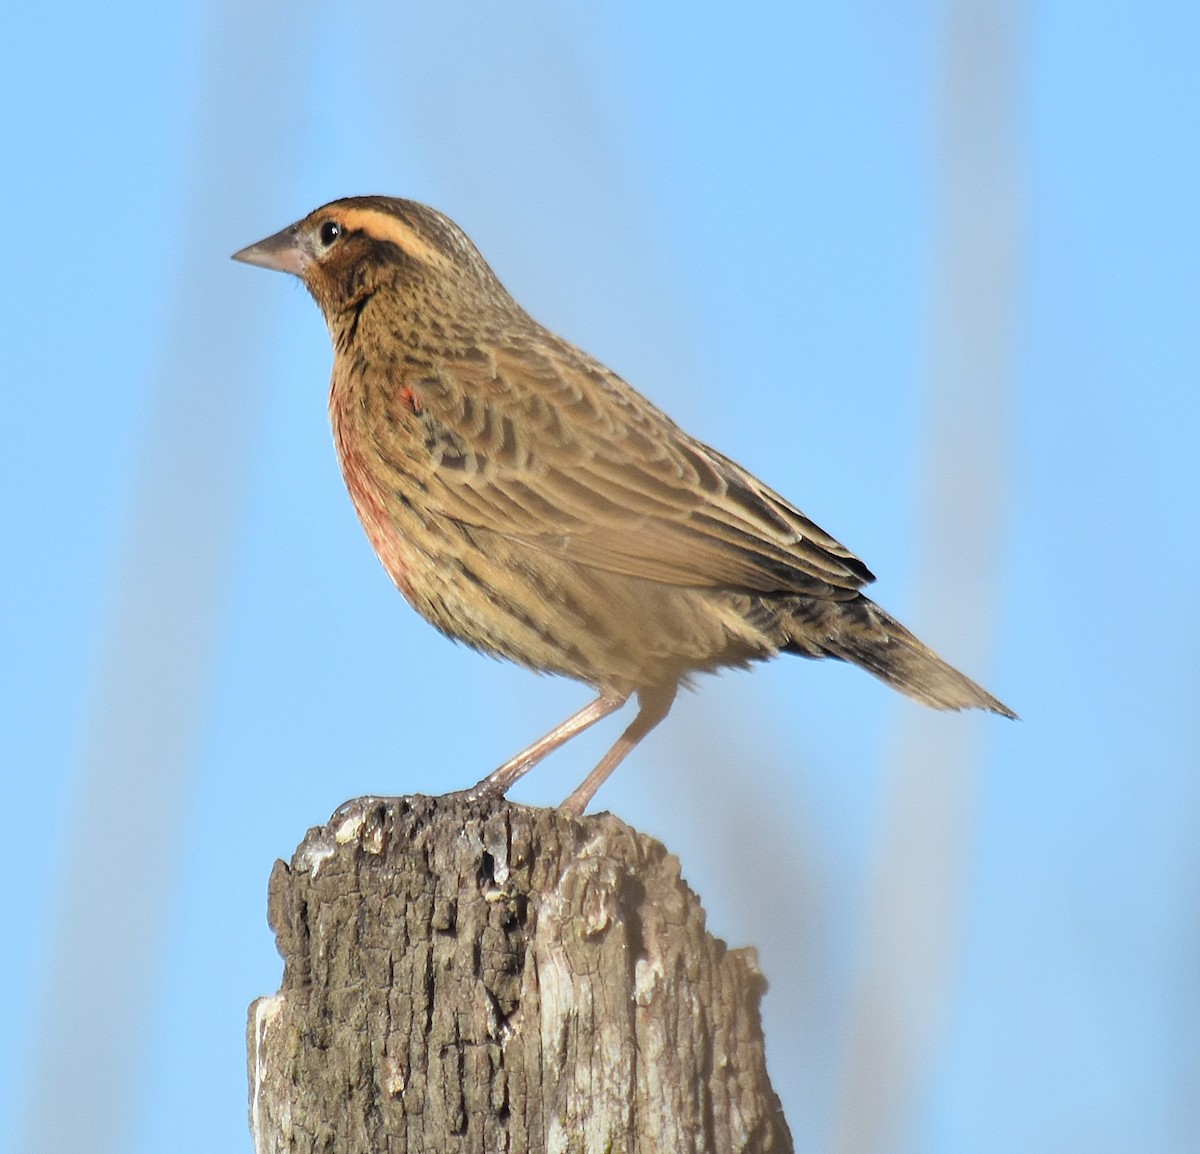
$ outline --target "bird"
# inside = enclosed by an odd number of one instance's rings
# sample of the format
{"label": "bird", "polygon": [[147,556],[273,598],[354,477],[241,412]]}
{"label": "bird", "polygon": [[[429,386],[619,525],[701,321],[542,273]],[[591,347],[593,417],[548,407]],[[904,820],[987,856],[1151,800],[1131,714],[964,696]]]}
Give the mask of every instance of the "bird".
{"label": "bird", "polygon": [[336,452],[349,496],[384,570],[414,609],[449,638],[532,670],[576,679],[594,689],[595,699],[462,793],[473,799],[501,797],[534,764],[636,697],[639,711],[561,808],[581,816],[602,783],[669,711],[679,690],[701,673],[748,665],[785,653],[850,662],[924,705],[943,710],[980,709],[1014,719],[1014,711],[946,662],[862,592],[875,577],[860,559],[741,465],[691,436],[611,369],[540,324],[515,301],[464,231],[442,212],[412,200],[360,195],[332,201],[282,230],[233,254],[235,260],[294,275],[304,283],[325,318],[334,351],[328,406]]}

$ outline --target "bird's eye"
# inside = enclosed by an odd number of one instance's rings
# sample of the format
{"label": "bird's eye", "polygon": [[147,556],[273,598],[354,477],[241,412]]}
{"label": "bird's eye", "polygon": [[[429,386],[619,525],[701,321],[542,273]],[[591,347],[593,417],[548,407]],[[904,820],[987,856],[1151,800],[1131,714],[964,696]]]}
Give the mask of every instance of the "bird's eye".
{"label": "bird's eye", "polygon": [[319,239],[322,245],[327,248],[331,246],[339,239],[342,234],[342,229],[340,225],[333,221],[326,221],[319,227]]}

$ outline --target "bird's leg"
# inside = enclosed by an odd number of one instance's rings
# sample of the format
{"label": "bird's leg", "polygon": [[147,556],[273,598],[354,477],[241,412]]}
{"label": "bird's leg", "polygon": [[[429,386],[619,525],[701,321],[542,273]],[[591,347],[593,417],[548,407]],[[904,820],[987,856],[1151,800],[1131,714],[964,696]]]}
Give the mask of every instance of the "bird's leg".
{"label": "bird's leg", "polygon": [[673,703],[678,686],[674,684],[638,691],[639,712],[621,736],[584,780],[559,808],[577,817],[581,816],[599,787],[641,740],[666,717]]}
{"label": "bird's leg", "polygon": [[630,692],[601,691],[598,697],[522,751],[511,758],[470,789],[463,793],[468,800],[501,797],[523,775],[546,756],[575,736],[622,707],[628,700]]}

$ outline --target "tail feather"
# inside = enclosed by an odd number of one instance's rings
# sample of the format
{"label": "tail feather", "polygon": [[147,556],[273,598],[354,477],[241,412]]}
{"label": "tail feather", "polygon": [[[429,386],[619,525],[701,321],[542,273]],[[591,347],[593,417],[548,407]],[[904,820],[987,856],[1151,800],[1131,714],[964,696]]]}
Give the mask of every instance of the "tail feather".
{"label": "tail feather", "polygon": [[794,609],[779,621],[788,637],[782,648],[808,657],[829,656],[856,664],[904,694],[935,709],[956,710],[979,708],[1014,719],[1018,716],[1001,701],[946,662],[871,600],[861,595],[853,600],[840,602],[798,597]]}

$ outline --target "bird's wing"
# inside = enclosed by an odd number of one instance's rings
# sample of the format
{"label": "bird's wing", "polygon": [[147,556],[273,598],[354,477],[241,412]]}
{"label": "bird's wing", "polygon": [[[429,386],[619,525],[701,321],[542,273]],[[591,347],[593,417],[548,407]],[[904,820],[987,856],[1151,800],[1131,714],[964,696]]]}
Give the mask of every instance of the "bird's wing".
{"label": "bird's wing", "polygon": [[734,462],[692,438],[622,380],[572,346],[531,341],[472,358],[439,361],[430,374],[410,383],[426,427],[426,443],[434,458],[426,497],[449,517],[505,535],[562,558],[605,570],[681,586],[720,586],[766,592],[795,592],[838,599],[848,597],[874,577],[862,562],[780,496]]}

